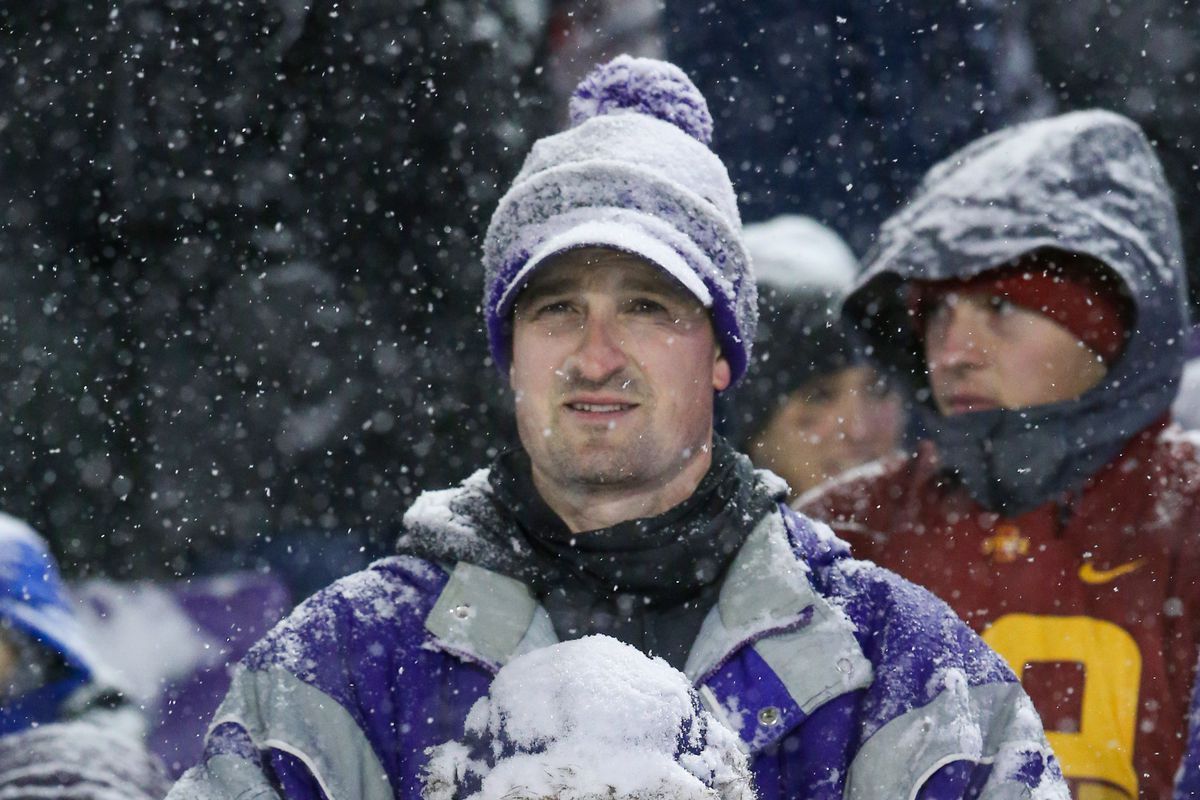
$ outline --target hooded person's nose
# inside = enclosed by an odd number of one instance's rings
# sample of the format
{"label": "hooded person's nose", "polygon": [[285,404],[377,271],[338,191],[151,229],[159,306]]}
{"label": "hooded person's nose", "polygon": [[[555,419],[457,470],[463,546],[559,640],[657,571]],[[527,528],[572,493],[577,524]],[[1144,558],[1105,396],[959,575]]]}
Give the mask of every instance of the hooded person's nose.
{"label": "hooded person's nose", "polygon": [[926,360],[930,369],[962,369],[981,366],[986,355],[985,311],[965,302],[952,302],[939,311],[937,321],[931,324],[926,334]]}

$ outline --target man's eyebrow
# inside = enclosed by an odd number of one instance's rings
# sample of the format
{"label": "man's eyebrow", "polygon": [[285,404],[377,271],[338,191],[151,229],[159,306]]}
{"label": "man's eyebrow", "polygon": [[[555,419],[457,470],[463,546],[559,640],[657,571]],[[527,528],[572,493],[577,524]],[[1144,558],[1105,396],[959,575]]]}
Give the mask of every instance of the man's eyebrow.
{"label": "man's eyebrow", "polygon": [[556,277],[552,276],[547,278],[541,278],[531,281],[519,292],[515,302],[516,305],[526,304],[548,296],[566,293],[576,285],[577,281],[569,277]]}
{"label": "man's eyebrow", "polygon": [[626,291],[643,292],[665,297],[677,298],[681,300],[697,300],[686,288],[670,279],[647,276],[635,276],[628,279],[623,287]]}

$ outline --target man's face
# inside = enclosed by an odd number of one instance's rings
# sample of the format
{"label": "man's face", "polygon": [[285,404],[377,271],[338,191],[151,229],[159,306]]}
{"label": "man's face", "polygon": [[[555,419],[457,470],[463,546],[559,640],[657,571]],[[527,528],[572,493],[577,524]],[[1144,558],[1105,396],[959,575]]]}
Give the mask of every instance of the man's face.
{"label": "man's face", "polygon": [[545,480],[577,490],[623,487],[640,491],[664,486],[698,458],[711,440],[714,390],[726,389],[731,377],[729,365],[719,352],[706,308],[663,271],[637,257],[609,249],[589,248],[567,252],[542,267],[520,294],[514,307],[511,382],[515,395],[518,433],[536,472]]}
{"label": "man's face", "polygon": [[1099,383],[1107,369],[1096,353],[1081,343],[1074,334],[1042,314],[1012,304],[987,293],[948,294],[926,316],[925,351],[929,380],[937,407],[946,416],[991,409],[1017,409],[1075,399]]}
{"label": "man's face", "polygon": [[870,366],[850,366],[810,380],[787,399],[750,444],[750,456],[757,466],[768,468],[786,480],[795,494],[800,494],[849,469],[889,454],[899,446],[904,420],[902,402],[897,392],[891,390]]}

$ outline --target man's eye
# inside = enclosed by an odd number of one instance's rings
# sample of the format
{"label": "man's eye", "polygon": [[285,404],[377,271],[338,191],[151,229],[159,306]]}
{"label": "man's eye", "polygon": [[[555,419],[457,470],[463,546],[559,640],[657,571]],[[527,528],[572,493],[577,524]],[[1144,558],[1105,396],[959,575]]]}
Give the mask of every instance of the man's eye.
{"label": "man's eye", "polygon": [[664,305],[656,301],[645,298],[639,298],[629,302],[629,310],[634,313],[643,314],[652,314],[665,313],[667,310]]}
{"label": "man's eye", "polygon": [[570,303],[566,301],[550,301],[537,306],[535,313],[537,316],[558,315],[571,312],[572,307]]}

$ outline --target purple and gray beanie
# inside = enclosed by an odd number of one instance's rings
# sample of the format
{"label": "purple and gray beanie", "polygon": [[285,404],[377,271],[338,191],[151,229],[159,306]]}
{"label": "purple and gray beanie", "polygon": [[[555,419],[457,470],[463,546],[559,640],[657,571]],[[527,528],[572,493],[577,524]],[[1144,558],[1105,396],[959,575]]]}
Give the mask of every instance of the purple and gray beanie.
{"label": "purple and gray beanie", "polygon": [[666,62],[623,55],[593,70],[577,87],[570,104],[571,128],[538,141],[493,216],[484,243],[485,290],[484,307],[492,355],[501,371],[508,369],[511,349],[511,312],[517,295],[535,269],[555,255],[584,246],[608,247],[641,256],[666,271],[709,308],[718,342],[736,380],[743,374],[749,360],[757,319],[756,285],[744,246],[735,193],[723,163],[711,150],[712,119],[703,96],[680,69]]}

